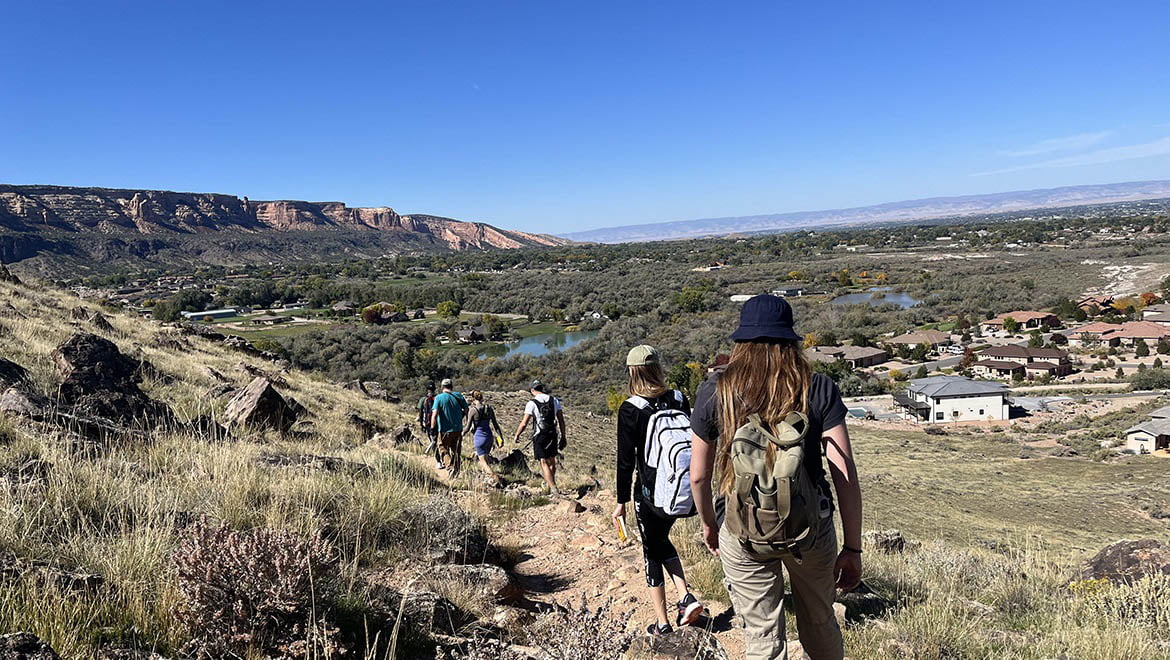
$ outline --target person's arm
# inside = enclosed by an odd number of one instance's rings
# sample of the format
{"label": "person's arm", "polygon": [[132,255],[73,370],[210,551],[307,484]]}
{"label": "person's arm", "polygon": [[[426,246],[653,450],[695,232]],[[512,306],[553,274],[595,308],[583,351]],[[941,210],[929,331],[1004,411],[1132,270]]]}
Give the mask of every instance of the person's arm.
{"label": "person's arm", "polygon": [[844,547],[852,550],[842,549],[835,564],[838,575],[837,586],[846,592],[858,586],[861,578],[861,555],[855,551],[861,549],[862,509],[862,497],[848,431],[844,422],[824,432],[822,439],[829,465],[842,523]]}
{"label": "person's arm", "polygon": [[636,457],[638,409],[632,405],[623,403],[618,412],[617,432],[616,473],[616,492],[617,502],[621,506],[630,501],[633,477],[636,466]]}
{"label": "person's arm", "polygon": [[504,435],[493,408],[492,408],[490,415],[490,422],[494,427],[502,442]]}
{"label": "person's arm", "polygon": [[518,443],[521,436],[528,426],[529,422],[533,417],[526,411],[515,433],[514,442]]}
{"label": "person's arm", "polygon": [[560,449],[564,449],[567,445],[566,424],[562,409],[558,405],[556,412],[557,419],[559,424],[560,432],[560,441],[559,445]]}
{"label": "person's arm", "polygon": [[471,433],[476,423],[480,410],[479,408],[475,408],[466,415],[466,423],[463,432],[465,434]]}
{"label": "person's arm", "polygon": [[431,423],[431,428],[437,432],[438,428],[438,422],[439,416],[438,412],[439,408],[439,399],[437,396],[432,406]]}
{"label": "person's arm", "polygon": [[702,523],[704,541],[710,551],[718,557],[719,551],[718,527],[713,500],[712,475],[714,468],[715,446],[693,433],[690,472],[692,492],[698,514]]}

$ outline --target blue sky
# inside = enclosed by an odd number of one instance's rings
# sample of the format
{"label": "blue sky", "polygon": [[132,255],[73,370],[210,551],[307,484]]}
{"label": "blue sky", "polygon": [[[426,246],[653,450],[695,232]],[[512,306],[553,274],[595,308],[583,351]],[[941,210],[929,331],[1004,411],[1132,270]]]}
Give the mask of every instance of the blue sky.
{"label": "blue sky", "polygon": [[0,56],[0,182],[213,191],[266,199],[340,200],[353,205],[379,205],[554,233],[620,224],[831,208],[924,197],[1170,177],[1170,3],[994,2],[559,2],[156,2],[17,2],[6,5]]}

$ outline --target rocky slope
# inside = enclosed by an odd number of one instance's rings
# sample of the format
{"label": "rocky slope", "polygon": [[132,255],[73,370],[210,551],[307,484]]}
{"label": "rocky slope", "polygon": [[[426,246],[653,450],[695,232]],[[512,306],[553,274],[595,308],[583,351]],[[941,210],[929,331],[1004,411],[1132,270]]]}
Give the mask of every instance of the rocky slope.
{"label": "rocky slope", "polygon": [[[0,185],[0,261],[13,262],[41,255],[56,255],[91,263],[120,258],[175,258],[174,252],[199,256],[223,263],[238,263],[263,253],[262,258],[285,256],[314,257],[318,248],[348,255],[364,248],[376,250],[375,255],[388,251],[435,249],[505,249],[566,244],[566,239],[495,228],[489,225],[427,215],[401,215],[390,207],[352,208],[340,202],[312,202],[291,200],[257,201],[223,194],[51,186]],[[214,249],[223,239],[239,247],[226,252]],[[289,241],[290,235],[307,240]]]}

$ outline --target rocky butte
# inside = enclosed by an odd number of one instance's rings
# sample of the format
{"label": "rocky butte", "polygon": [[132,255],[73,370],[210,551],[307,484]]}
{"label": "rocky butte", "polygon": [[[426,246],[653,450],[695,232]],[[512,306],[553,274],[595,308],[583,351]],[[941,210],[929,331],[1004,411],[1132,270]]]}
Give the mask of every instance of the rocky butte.
{"label": "rocky butte", "polygon": [[[62,255],[83,261],[100,261],[113,257],[149,257],[172,250],[190,254],[201,236],[215,235],[228,241],[238,261],[246,261],[250,251],[263,247],[268,258],[291,251],[278,235],[296,232],[329,232],[321,246],[343,252],[369,247],[382,250],[405,249],[505,249],[566,244],[570,241],[552,236],[500,229],[484,223],[462,221],[430,215],[401,215],[390,207],[354,208],[340,202],[314,202],[290,200],[257,201],[225,194],[172,192],[167,191],[0,184],[0,261],[13,262],[40,255]],[[231,262],[227,255],[212,256],[212,261]]]}

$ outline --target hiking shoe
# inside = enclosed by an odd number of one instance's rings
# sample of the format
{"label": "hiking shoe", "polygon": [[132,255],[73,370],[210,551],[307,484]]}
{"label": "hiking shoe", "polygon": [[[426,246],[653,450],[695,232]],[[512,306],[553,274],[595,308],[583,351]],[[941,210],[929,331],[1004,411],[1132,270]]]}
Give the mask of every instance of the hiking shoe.
{"label": "hiking shoe", "polygon": [[673,632],[672,627],[668,624],[651,624],[647,629],[647,633],[652,636],[664,635]]}
{"label": "hiking shoe", "polygon": [[698,619],[704,610],[703,606],[691,593],[687,593],[682,600],[677,603],[678,613],[678,623],[679,627],[694,624]]}
{"label": "hiking shoe", "polygon": [[445,468],[444,464],[440,461],[436,461],[436,462],[435,466],[436,470],[441,470],[445,469]]}

